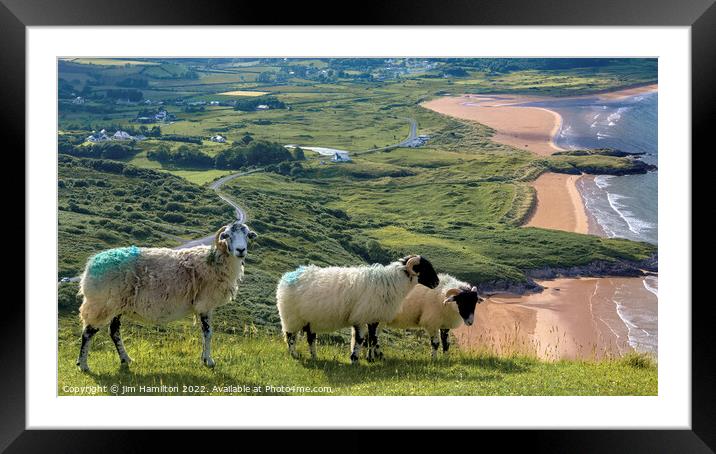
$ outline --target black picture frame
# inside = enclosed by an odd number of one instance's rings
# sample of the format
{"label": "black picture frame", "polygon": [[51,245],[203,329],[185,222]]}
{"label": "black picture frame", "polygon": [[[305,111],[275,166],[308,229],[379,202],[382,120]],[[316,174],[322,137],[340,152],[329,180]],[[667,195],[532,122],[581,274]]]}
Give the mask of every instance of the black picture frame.
{"label": "black picture frame", "polygon": [[[276,3],[274,8],[262,2],[212,2],[125,0],[118,2],[103,0],[0,0],[0,77],[5,109],[0,109],[3,120],[7,150],[25,149],[25,28],[29,26],[196,25],[322,25],[456,25],[631,26],[691,26],[692,102],[692,147],[710,144],[708,134],[715,119],[716,91],[711,87],[716,78],[716,7],[713,0],[677,1],[626,0],[601,2],[542,0],[475,1],[463,0],[448,2],[437,0],[413,2],[407,0],[350,5],[325,2]],[[480,445],[493,442],[511,449],[523,444],[533,450],[556,452],[714,452],[716,448],[716,378],[712,367],[715,356],[711,302],[692,297],[692,430],[617,430],[597,431],[575,430],[525,431],[507,434],[500,431],[484,431],[477,435],[458,435],[456,439],[479,441]],[[48,452],[136,452],[149,450],[149,442],[163,439],[152,431],[25,431],[25,345],[17,340],[25,339],[25,307],[7,299],[0,322],[2,372],[0,376],[0,449],[9,452],[43,451]],[[367,449],[373,440],[366,435],[334,431],[329,435],[352,450]],[[186,449],[207,447],[207,437],[188,431],[172,431],[171,438]],[[263,441],[270,441],[272,450],[296,448],[295,434],[270,436]],[[425,439],[407,434],[396,434],[389,437],[407,449],[421,446]],[[235,447],[244,438],[225,432],[212,436],[210,446],[220,446],[219,436]],[[332,11],[333,16],[319,19],[318,10]],[[684,304],[690,303],[691,289],[684,289]],[[88,411],[103,411],[93,406]],[[303,409],[294,409],[299,416]]]}

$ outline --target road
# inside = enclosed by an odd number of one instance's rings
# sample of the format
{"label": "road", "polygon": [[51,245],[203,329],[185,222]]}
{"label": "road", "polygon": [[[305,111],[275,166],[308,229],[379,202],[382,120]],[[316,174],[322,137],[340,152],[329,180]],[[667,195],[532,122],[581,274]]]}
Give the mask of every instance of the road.
{"label": "road", "polygon": [[383,147],[366,150],[358,153],[366,153],[386,150],[396,148],[407,146],[406,145],[417,138],[417,127],[418,125],[416,120],[411,118],[406,118],[410,123],[410,131],[408,137],[399,143]]}
{"label": "road", "polygon": [[[239,222],[245,222],[247,218],[245,211],[232,199],[221,191],[220,188],[230,181],[234,180],[235,178],[264,170],[262,169],[256,169],[227,175],[218,179],[209,185],[209,188],[215,191],[218,196],[219,197],[235,209],[236,217]],[[189,248],[200,245],[209,245],[213,243],[215,233],[201,238],[188,241],[185,242],[179,246],[175,247],[175,249],[182,249]]]}

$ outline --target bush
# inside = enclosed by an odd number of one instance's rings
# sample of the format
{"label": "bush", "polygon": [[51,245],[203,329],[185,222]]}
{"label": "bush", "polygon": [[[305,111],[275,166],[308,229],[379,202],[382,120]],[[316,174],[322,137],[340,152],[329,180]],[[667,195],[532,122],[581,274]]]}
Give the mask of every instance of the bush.
{"label": "bush", "polygon": [[161,215],[161,219],[167,222],[174,223],[182,223],[186,221],[186,219],[183,215],[175,213],[170,213],[168,212]]}
{"label": "bush", "polygon": [[67,283],[60,283],[58,287],[58,309],[61,311],[70,311],[74,312],[78,310],[82,300],[77,294],[79,289],[79,284],[76,282],[69,282]]}

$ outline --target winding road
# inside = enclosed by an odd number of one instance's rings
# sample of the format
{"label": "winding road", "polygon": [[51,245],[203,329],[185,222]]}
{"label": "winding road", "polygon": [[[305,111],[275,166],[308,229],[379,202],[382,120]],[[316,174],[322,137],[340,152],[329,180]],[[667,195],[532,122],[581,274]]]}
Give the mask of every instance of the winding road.
{"label": "winding road", "polygon": [[[235,209],[236,217],[239,222],[245,222],[247,218],[245,211],[232,199],[220,190],[222,186],[238,177],[261,171],[264,169],[260,168],[248,171],[230,174],[220,178],[210,184],[209,187],[216,192],[219,197]],[[210,245],[214,239],[214,233],[201,238],[187,241],[173,249],[180,249],[189,248],[200,245]]]}
{"label": "winding road", "polygon": [[411,142],[417,138],[417,127],[418,125],[416,120],[411,118],[406,118],[410,123],[410,130],[407,138],[402,141],[401,142],[383,147],[377,148],[356,152],[356,154],[360,154],[373,152],[380,151],[407,146]]}

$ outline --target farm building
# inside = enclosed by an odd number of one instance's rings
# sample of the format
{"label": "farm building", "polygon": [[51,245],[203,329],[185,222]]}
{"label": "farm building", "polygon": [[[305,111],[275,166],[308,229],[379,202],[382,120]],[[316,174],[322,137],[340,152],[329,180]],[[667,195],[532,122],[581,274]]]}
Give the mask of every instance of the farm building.
{"label": "farm building", "polygon": [[106,132],[103,128],[99,133],[94,132],[89,136],[85,139],[89,142],[96,143],[107,141],[111,140],[110,139],[106,134]]}
{"label": "farm building", "polygon": [[270,108],[269,106],[264,104],[261,104],[256,107],[256,110],[269,110]]}
{"label": "farm building", "polygon": [[340,152],[335,152],[331,158],[332,163],[333,162],[351,162],[348,152],[342,152],[338,151]]}
{"label": "farm building", "polygon": [[210,141],[220,143],[224,143],[226,142],[226,138],[218,134],[216,135],[211,137],[210,140]]}
{"label": "farm building", "polygon": [[120,141],[133,140],[133,137],[128,133],[124,131],[119,130],[115,132],[116,133],[112,136],[112,140]]}

